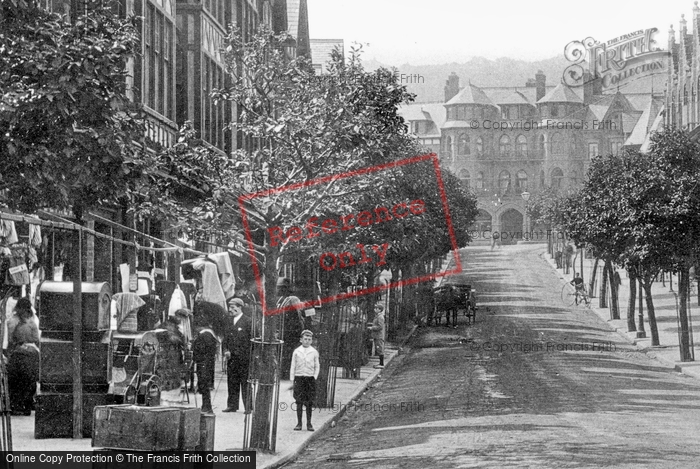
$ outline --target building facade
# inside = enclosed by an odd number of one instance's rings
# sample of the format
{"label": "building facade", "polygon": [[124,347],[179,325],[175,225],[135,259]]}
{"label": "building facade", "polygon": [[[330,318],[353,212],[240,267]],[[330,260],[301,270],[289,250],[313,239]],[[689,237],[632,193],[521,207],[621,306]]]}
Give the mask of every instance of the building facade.
{"label": "building facade", "polygon": [[410,130],[427,149],[438,154],[443,165],[460,178],[464,187],[477,196],[479,213],[475,229],[514,233],[503,237],[503,243],[530,237],[533,230],[543,228],[534,226],[526,219],[526,208],[529,198],[546,188],[552,188],[562,193],[577,190],[585,175],[592,157],[605,153],[617,153],[623,149],[639,147],[648,132],[654,117],[658,115],[663,103],[662,97],[649,93],[624,94],[619,91],[605,94],[601,92],[600,80],[589,81],[585,86],[574,88],[562,83],[548,87],[545,75],[540,71],[522,87],[480,87],[470,83],[461,88],[459,77],[453,72],[446,81],[444,103],[412,103],[400,110]]}

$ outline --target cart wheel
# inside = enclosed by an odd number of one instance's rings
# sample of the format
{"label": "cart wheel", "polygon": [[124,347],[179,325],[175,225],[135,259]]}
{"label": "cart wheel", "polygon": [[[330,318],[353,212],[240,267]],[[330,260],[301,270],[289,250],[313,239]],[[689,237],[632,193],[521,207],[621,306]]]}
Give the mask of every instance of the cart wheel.
{"label": "cart wheel", "polygon": [[132,385],[128,385],[125,390],[124,392],[123,401],[124,404],[129,404],[133,405],[136,404],[136,399],[137,395],[136,388]]}
{"label": "cart wheel", "polygon": [[154,382],[150,382],[148,388],[147,387],[146,405],[150,407],[159,406],[161,401],[161,393],[160,386]]}
{"label": "cart wheel", "polygon": [[574,288],[569,284],[567,283],[562,286],[561,296],[562,300],[565,305],[570,306],[574,305],[576,298],[576,293]]}

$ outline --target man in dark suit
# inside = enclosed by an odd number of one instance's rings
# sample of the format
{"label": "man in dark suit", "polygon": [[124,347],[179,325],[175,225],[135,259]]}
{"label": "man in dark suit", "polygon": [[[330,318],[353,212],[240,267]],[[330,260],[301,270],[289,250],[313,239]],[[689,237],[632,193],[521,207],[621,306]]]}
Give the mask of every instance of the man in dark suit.
{"label": "man in dark suit", "polygon": [[228,402],[227,407],[223,412],[236,412],[239,407],[239,396],[243,398],[244,406],[247,406],[248,377],[251,345],[251,320],[242,313],[244,302],[239,298],[231,298],[228,303],[229,311],[232,315],[229,322],[223,343],[224,355],[227,361]]}

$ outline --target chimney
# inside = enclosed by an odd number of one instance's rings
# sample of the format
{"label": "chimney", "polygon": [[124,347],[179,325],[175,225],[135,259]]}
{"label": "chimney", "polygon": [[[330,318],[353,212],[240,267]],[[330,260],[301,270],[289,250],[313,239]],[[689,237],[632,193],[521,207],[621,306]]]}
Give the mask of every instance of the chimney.
{"label": "chimney", "polygon": [[535,75],[536,89],[536,102],[543,98],[546,93],[546,76],[542,70],[538,70],[537,74]]}
{"label": "chimney", "polygon": [[453,71],[448,78],[445,85],[444,90],[445,98],[445,102],[447,102],[453,98],[453,97],[459,93],[459,79],[458,75]]}
{"label": "chimney", "polygon": [[602,95],[602,81],[600,77],[593,77],[589,71],[585,71],[583,75],[583,98],[584,104],[589,104],[594,101],[594,97]]}

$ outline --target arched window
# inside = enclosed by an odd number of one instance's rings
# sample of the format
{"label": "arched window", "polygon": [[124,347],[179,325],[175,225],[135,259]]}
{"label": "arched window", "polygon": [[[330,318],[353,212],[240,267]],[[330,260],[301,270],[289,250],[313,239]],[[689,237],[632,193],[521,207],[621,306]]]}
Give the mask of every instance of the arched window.
{"label": "arched window", "polygon": [[510,138],[506,135],[504,135],[500,138],[499,143],[499,153],[501,157],[507,157],[510,155],[511,151],[511,145]]}
{"label": "arched window", "polygon": [[527,157],[527,140],[525,136],[521,134],[517,137],[516,142],[516,152],[517,156],[522,157]]}
{"label": "arched window", "polygon": [[476,180],[476,189],[481,190],[485,189],[484,188],[484,173],[482,172],[478,172]]}
{"label": "arched window", "polygon": [[469,155],[470,153],[470,144],[469,146],[470,141],[469,137],[465,134],[461,134],[458,138],[458,155]]}
{"label": "arched window", "polygon": [[505,194],[511,190],[511,177],[509,171],[503,170],[499,175],[499,189],[501,194]]}
{"label": "arched window", "polygon": [[463,169],[459,172],[458,176],[461,182],[464,189],[468,191],[470,188],[470,174],[467,169]]}
{"label": "arched window", "polygon": [[564,176],[563,171],[559,168],[557,167],[552,170],[551,175],[551,184],[552,188],[558,189],[562,187],[562,180]]}
{"label": "arched window", "polygon": [[445,153],[445,155],[447,159],[451,159],[452,153],[453,140],[451,136],[448,136],[446,140]]}
{"label": "arched window", "polygon": [[525,191],[527,191],[528,179],[527,173],[523,170],[521,170],[517,172],[516,177],[516,189],[517,193],[521,193]]}
{"label": "arched window", "polygon": [[544,170],[541,170],[540,172],[539,183],[540,189],[543,189],[545,186],[545,174]]}
{"label": "arched window", "polygon": [[478,156],[482,156],[484,153],[483,149],[484,151],[483,141],[481,137],[478,137],[476,141],[476,151]]}
{"label": "arched window", "polygon": [[537,139],[537,152],[539,153],[540,157],[544,158],[545,150],[545,136],[543,135],[539,135]]}

